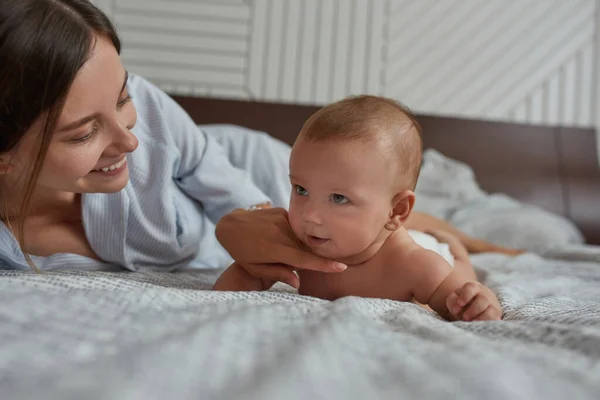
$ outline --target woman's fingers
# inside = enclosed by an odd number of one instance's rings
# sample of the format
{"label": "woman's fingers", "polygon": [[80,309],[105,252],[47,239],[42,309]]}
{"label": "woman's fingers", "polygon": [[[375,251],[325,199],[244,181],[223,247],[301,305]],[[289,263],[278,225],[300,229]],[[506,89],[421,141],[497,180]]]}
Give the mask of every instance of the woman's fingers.
{"label": "woman's fingers", "polygon": [[282,264],[299,269],[305,269],[326,272],[339,272],[345,269],[346,265],[318,257],[309,252],[302,249],[302,245],[294,233],[289,223],[287,211],[281,208],[272,208],[252,211],[237,210],[223,217],[217,225],[216,233],[218,240],[236,262],[245,265]]}
{"label": "woman's fingers", "polygon": [[325,259],[317,256],[301,249],[287,246],[281,246],[274,250],[273,256],[278,262],[295,268],[323,272],[330,272],[332,273],[344,271],[347,267],[345,264],[331,260]]}

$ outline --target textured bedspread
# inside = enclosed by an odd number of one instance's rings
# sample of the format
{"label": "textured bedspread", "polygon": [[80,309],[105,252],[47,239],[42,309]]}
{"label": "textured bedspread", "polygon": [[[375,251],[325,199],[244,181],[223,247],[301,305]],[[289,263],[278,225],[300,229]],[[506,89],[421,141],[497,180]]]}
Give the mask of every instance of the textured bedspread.
{"label": "textured bedspread", "polygon": [[472,257],[483,280],[498,293],[505,311],[505,321],[476,323],[447,323],[413,304],[371,299],[347,298],[331,302],[300,296],[282,286],[265,293],[222,293],[206,291],[216,276],[216,271],[187,271],[171,274],[113,273],[48,273],[0,272],[0,398],[7,399],[348,399],[401,398],[412,399],[600,399],[600,252],[597,248],[574,246],[552,254],[552,260],[529,254],[512,259],[497,255],[483,255]]}

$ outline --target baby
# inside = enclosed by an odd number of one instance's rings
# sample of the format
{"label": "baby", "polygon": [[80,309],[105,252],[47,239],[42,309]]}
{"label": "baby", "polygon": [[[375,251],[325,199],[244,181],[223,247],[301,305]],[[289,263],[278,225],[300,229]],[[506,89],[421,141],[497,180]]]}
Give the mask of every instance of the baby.
{"label": "baby", "polygon": [[408,301],[428,306],[447,320],[501,320],[502,312],[498,300],[491,290],[479,283],[464,249],[448,240],[454,259],[445,260],[440,254],[420,246],[403,226],[413,207],[415,200],[414,190],[421,165],[422,147],[420,126],[409,110],[393,100],[372,96],[359,96],[336,102],[318,111],[305,123],[292,149],[290,161],[290,175],[292,194],[289,209],[289,220],[294,233],[304,246],[316,255],[344,263],[349,267],[342,273],[325,273],[298,269],[300,294],[332,300],[346,296],[356,296]]}

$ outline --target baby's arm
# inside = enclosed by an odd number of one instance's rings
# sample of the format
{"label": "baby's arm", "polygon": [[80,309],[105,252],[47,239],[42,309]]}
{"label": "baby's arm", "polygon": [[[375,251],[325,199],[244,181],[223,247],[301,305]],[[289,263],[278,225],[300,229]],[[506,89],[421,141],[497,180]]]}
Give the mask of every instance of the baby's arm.
{"label": "baby's arm", "polygon": [[218,279],[213,287],[213,290],[222,291],[261,291],[270,289],[276,282],[283,282],[295,288],[299,287],[298,277],[289,266],[278,264],[249,264],[243,265],[235,262],[225,270]]}
{"label": "baby's arm", "polygon": [[407,262],[411,272],[411,279],[414,283],[412,292],[414,299],[420,303],[428,305],[441,316],[448,320],[493,320],[500,319],[502,313],[498,300],[492,291],[477,281],[472,274],[463,269],[453,268],[438,254],[429,250],[419,249],[411,253]]}
{"label": "baby's arm", "polygon": [[237,263],[234,263],[224,271],[220,276],[213,287],[213,290],[222,291],[259,291],[269,289],[262,280],[251,275]]}

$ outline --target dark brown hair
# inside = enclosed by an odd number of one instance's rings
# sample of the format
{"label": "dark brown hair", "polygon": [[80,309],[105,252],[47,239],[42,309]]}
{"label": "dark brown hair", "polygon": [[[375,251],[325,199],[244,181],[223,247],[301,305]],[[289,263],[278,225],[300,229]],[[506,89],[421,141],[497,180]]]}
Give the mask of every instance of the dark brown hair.
{"label": "dark brown hair", "polygon": [[[37,153],[31,155],[35,161],[26,182],[21,207],[17,214],[21,217],[16,230],[18,239],[23,247],[24,241],[23,224],[50,142],[70,88],[78,72],[89,57],[98,35],[108,38],[120,54],[121,45],[115,29],[106,15],[89,1],[85,0],[1,0],[0,8],[0,154],[8,152],[18,145],[25,134],[36,122],[40,122],[37,144]],[[10,212],[1,198],[3,209],[0,216],[10,226]],[[26,253],[27,262],[33,265]]]}
{"label": "dark brown hair", "polygon": [[[415,115],[403,104],[393,99],[370,95],[361,95],[349,97],[331,104],[321,109],[311,116],[305,123],[298,138],[312,141],[331,140],[369,141],[374,140],[390,140],[390,148],[394,157],[399,157],[400,174],[409,178],[408,185],[413,191],[421,168],[422,150],[422,129]],[[395,178],[399,184],[399,179]]]}

